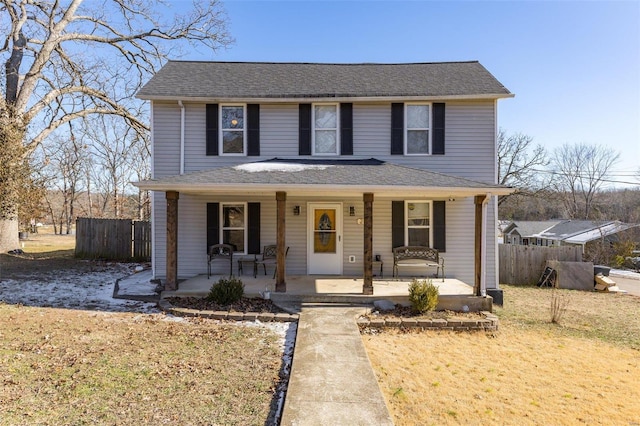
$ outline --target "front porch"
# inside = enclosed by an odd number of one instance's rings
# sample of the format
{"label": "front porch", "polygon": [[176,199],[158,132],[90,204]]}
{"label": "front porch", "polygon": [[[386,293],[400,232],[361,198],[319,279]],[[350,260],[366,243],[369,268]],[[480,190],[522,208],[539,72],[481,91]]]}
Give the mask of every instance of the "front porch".
{"label": "front porch", "polygon": [[[396,304],[409,305],[408,288],[412,278],[407,277],[395,279],[373,278],[373,295],[362,294],[364,279],[360,277],[330,276],[287,275],[287,293],[275,292],[275,280],[269,275],[259,275],[255,278],[249,274],[240,277],[245,287],[245,297],[260,297],[265,290],[270,290],[270,297],[276,304],[293,303],[325,303],[370,304],[377,300],[386,299]],[[492,297],[474,296],[474,287],[454,278],[433,278],[432,282],[439,288],[439,297],[438,310],[462,311],[465,305],[471,311],[492,311]],[[205,297],[213,284],[221,278],[228,278],[224,275],[212,275],[208,280],[206,275],[199,275],[180,282],[178,290],[172,291],[163,291],[160,297]]]}

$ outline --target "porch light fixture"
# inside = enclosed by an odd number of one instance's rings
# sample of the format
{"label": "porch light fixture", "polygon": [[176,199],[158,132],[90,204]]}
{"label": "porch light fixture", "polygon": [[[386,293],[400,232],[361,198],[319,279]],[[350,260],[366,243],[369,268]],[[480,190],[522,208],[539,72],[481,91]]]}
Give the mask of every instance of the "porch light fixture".
{"label": "porch light fixture", "polygon": [[300,207],[301,206],[297,205],[293,207],[293,213],[295,216],[299,216],[300,214]]}
{"label": "porch light fixture", "polygon": [[349,209],[349,215],[351,216],[355,216],[355,208],[354,206],[350,206]]}

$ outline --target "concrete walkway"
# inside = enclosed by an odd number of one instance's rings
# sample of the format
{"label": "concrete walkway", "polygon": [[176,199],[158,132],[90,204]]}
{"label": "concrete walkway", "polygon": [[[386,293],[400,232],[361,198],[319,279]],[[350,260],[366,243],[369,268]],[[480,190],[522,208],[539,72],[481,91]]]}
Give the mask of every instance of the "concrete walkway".
{"label": "concrete walkway", "polygon": [[367,308],[318,304],[303,304],[300,314],[292,367],[281,423],[284,426],[331,425],[393,425],[392,421],[363,345],[355,319],[357,315],[365,313]]}

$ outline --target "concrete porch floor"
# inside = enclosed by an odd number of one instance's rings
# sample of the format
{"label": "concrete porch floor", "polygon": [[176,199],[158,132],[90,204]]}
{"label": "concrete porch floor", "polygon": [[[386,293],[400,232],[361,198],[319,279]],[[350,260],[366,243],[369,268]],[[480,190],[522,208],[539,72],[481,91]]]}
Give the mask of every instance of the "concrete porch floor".
{"label": "concrete porch floor", "polygon": [[[375,300],[386,299],[398,304],[409,305],[408,287],[411,282],[412,277],[401,277],[396,279],[374,278],[373,282],[374,290],[373,295],[362,295],[363,279],[357,277],[292,275],[286,277],[286,293],[275,293],[275,279],[270,275],[259,275],[255,278],[251,275],[243,275],[239,277],[245,286],[245,296],[250,297],[262,297],[261,293],[268,289],[271,293],[271,299],[276,303],[327,303],[372,304]],[[433,278],[431,282],[439,288],[439,301],[437,309],[462,310],[465,305],[472,311],[486,310],[491,312],[492,306],[492,297],[479,297],[473,296],[473,287],[455,278]],[[207,295],[212,285],[220,279],[229,277],[225,275],[213,275],[209,278],[205,275],[199,275],[179,282],[178,291],[163,291],[160,297],[203,297]]]}

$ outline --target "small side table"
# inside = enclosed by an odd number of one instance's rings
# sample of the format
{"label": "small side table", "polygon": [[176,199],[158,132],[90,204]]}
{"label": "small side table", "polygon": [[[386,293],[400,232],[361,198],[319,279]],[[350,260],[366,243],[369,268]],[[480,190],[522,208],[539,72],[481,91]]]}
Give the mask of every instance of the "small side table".
{"label": "small side table", "polygon": [[239,276],[243,275],[243,264],[247,263],[252,265],[251,272],[253,273],[255,269],[256,266],[257,256],[255,255],[251,256],[242,256],[237,259],[238,267],[238,274]]}
{"label": "small side table", "polygon": [[383,272],[383,266],[384,262],[382,260],[378,261],[373,260],[372,263],[373,268],[374,270],[379,267],[380,274],[378,275],[382,278],[384,277]]}

